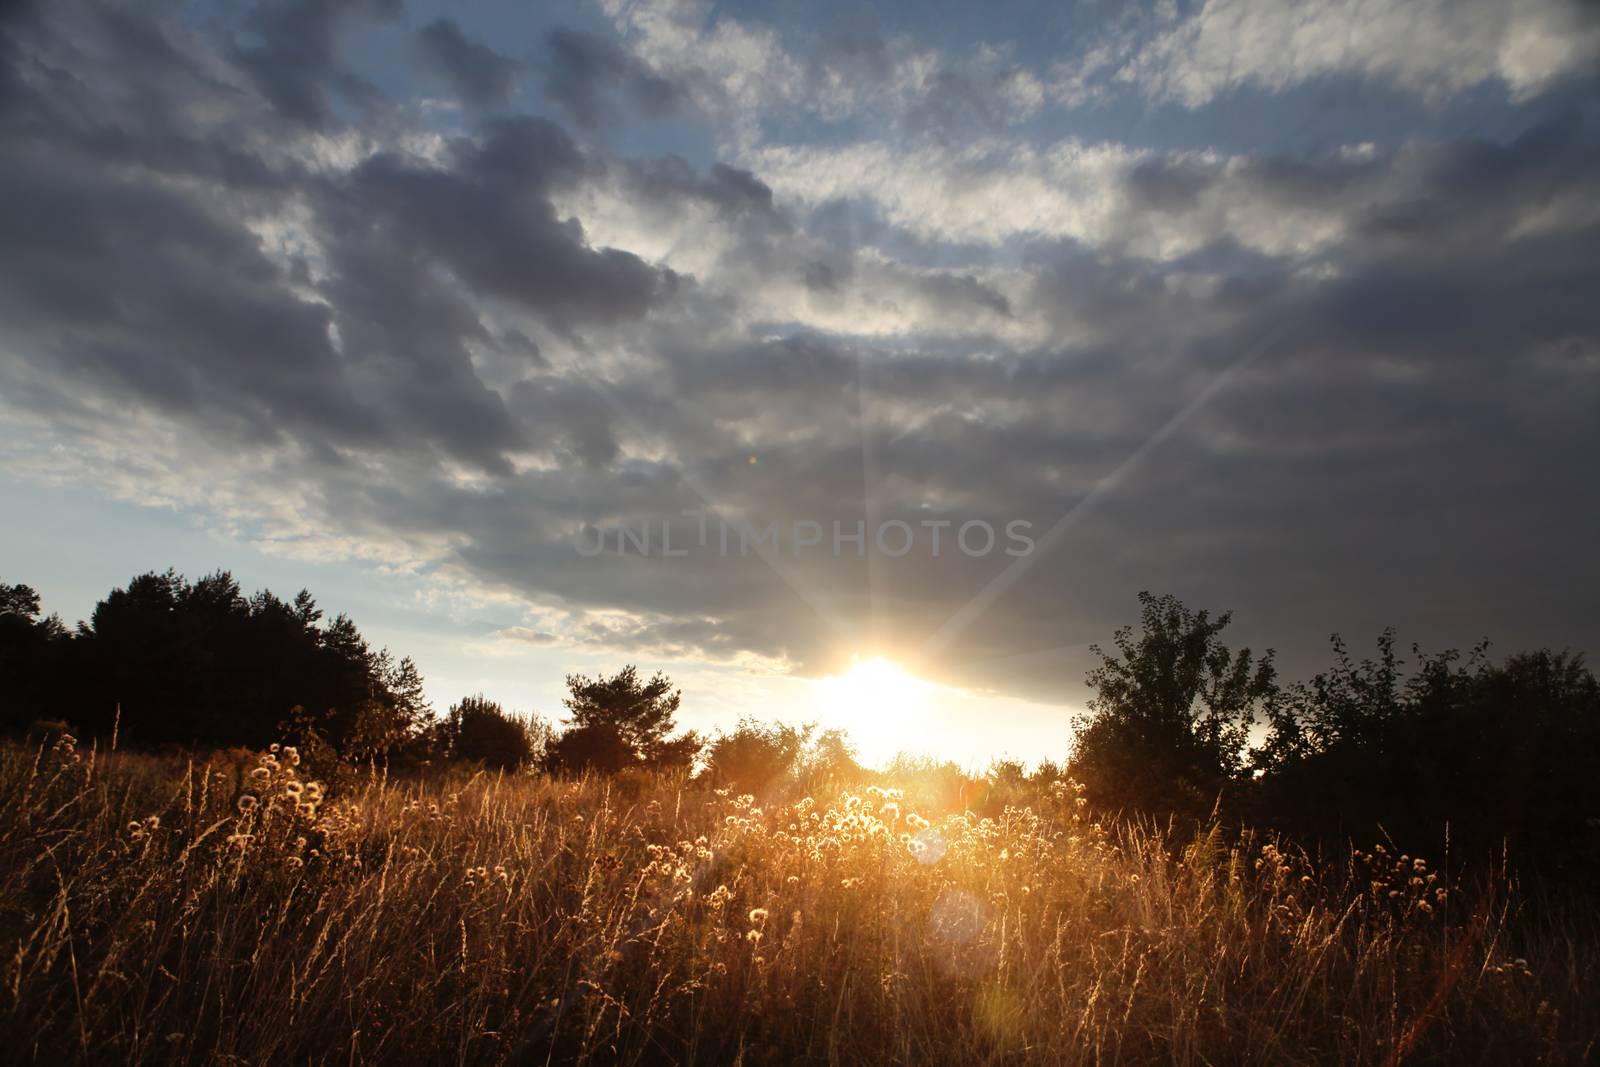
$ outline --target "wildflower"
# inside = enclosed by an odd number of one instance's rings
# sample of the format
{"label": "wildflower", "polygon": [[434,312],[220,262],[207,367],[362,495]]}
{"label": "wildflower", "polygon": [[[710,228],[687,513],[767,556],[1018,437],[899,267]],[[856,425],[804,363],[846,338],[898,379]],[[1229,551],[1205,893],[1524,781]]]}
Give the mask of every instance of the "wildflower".
{"label": "wildflower", "polygon": [[746,933],[746,939],[753,944],[758,944],[763,935],[760,930],[752,929]]}
{"label": "wildflower", "polygon": [[247,793],[240,796],[238,800],[238,810],[242,813],[247,814],[253,811],[256,807],[259,799],[255,796]]}
{"label": "wildflower", "polygon": [[755,907],[749,913],[748,918],[750,923],[755,924],[764,924],[769,917],[769,913],[767,909],[760,907]]}
{"label": "wildflower", "polygon": [[156,815],[150,815],[145,821],[145,826],[148,831],[152,833],[160,828],[160,818]]}
{"label": "wildflower", "polygon": [[283,749],[284,756],[288,761],[290,766],[298,766],[300,762],[300,755],[297,749],[291,745]]}
{"label": "wildflower", "polygon": [[302,785],[299,781],[291,780],[284,784],[285,794],[292,798],[298,798],[304,789]]}
{"label": "wildflower", "polygon": [[251,770],[250,777],[258,782],[265,782],[271,777],[271,770],[265,766],[257,766]]}
{"label": "wildflower", "polygon": [[925,829],[930,825],[927,819],[916,813],[910,813],[906,816],[905,821],[910,828],[917,830]]}

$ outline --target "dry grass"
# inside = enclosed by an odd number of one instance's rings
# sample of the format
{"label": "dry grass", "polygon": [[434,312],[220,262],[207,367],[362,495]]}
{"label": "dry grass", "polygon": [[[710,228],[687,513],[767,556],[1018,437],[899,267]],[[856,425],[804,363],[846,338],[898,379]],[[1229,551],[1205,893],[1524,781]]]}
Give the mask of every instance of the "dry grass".
{"label": "dry grass", "polygon": [[1582,1062],[1594,1049],[1596,952],[1571,922],[1497,901],[1470,909],[1419,859],[1373,852],[1320,872],[1289,851],[1217,830],[1179,851],[1151,827],[1092,825],[1065,784],[990,819],[920,807],[916,794],[878,788],[758,802],[670,782],[481,777],[433,784],[368,781],[321,800],[283,752],[252,771],[253,756],[194,763],[127,755],[93,757],[63,743],[47,750],[0,749],[0,916],[5,1058],[42,1061],[246,1063],[497,1062],[1203,1063]]}

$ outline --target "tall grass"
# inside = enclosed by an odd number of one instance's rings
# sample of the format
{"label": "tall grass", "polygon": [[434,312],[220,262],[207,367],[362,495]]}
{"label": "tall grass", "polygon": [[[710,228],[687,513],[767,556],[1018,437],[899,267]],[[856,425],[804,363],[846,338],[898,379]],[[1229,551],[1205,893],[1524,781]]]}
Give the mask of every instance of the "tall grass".
{"label": "tall grass", "polygon": [[288,752],[196,760],[82,753],[66,738],[49,748],[0,750],[0,1044],[8,1058],[43,1062],[342,1063],[1003,1063],[1581,1062],[1595,1052],[1597,953],[1580,921],[1520,907],[1504,889],[1468,898],[1421,858],[1373,850],[1320,870],[1278,844],[1213,828],[1180,848],[1156,826],[1090,822],[1068,782],[988,817],[931,809],[924,798],[886,785],[766,799],[729,795],[673,781],[486,776],[426,783],[369,778],[324,798]]}

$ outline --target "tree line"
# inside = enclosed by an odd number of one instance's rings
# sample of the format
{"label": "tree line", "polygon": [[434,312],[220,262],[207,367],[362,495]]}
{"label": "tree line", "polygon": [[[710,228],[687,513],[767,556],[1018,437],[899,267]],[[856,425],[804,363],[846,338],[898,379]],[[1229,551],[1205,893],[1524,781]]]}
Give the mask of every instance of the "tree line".
{"label": "tree line", "polygon": [[466,697],[438,715],[424,696],[422,676],[413,660],[372,646],[347,614],[327,618],[307,590],[286,601],[265,590],[246,597],[233,575],[221,570],[193,581],[171,570],[140,575],[99,601],[88,619],[69,629],[56,615],[45,616],[34,588],[0,582],[0,731],[13,736],[61,728],[141,746],[258,747],[291,740],[312,760],[326,768],[374,763],[399,770],[452,761],[474,761],[495,769],[516,770],[537,762],[556,771],[688,768],[701,750],[696,734],[671,735],[682,696],[663,675],[643,680],[631,665],[610,678],[569,677],[568,724],[558,735],[544,719],[518,716],[480,695]]}
{"label": "tree line", "polygon": [[[1300,682],[1279,679],[1273,653],[1231,648],[1223,639],[1231,617],[1142,593],[1139,624],[1118,630],[1087,678],[1093,697],[1075,725],[1071,750],[1032,769],[1001,763],[976,782],[954,765],[902,760],[890,773],[935,783],[954,805],[996,808],[1052,781],[1073,778],[1095,809],[1201,822],[1216,812],[1316,843],[1391,841],[1397,848],[1438,854],[1447,835],[1460,855],[1497,849],[1526,869],[1597,883],[1600,836],[1600,683],[1578,654],[1540,650],[1492,660],[1485,644],[1468,651],[1402,652],[1393,630],[1378,635],[1372,654],[1358,658],[1336,634],[1330,668]],[[632,665],[609,677],[568,676],[564,723],[514,715],[482,696],[466,697],[439,715],[426,702],[416,664],[370,645],[346,614],[327,619],[306,590],[287,602],[265,591],[247,597],[226,571],[190,581],[171,571],[141,575],[110,593],[76,629],[44,614],[31,587],[0,584],[0,729],[15,736],[50,722],[143,745],[258,746],[287,738],[327,766],[381,762],[395,770],[464,761],[504,770],[534,768],[553,773],[673,771],[759,794],[819,776],[861,776],[844,733],[747,719],[712,738],[676,729],[682,695],[664,675],[642,677]]]}

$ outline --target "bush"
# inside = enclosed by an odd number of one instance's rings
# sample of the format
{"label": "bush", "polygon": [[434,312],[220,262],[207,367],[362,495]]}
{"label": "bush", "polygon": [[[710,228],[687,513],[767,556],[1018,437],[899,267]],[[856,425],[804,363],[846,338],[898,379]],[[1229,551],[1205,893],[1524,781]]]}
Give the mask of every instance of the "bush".
{"label": "bush", "polygon": [[534,720],[524,720],[506,712],[500,705],[479,694],[464,699],[451,707],[444,723],[447,751],[449,758],[479,763],[491,770],[515,771],[531,765],[542,756],[542,732]]}

